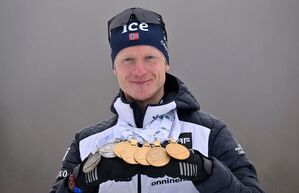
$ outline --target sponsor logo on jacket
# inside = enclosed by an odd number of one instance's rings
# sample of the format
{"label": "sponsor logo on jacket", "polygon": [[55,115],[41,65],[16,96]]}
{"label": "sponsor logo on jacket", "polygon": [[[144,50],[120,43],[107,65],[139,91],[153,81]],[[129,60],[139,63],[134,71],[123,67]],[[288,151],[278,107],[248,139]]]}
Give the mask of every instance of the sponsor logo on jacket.
{"label": "sponsor logo on jacket", "polygon": [[243,149],[239,143],[236,148],[234,150],[240,155],[245,154],[244,150]]}
{"label": "sponsor logo on jacket", "polygon": [[192,133],[190,132],[186,133],[182,133],[180,134],[178,140],[176,141],[180,144],[182,144],[189,149],[192,149]]}
{"label": "sponsor logo on jacket", "polygon": [[179,183],[186,180],[178,178],[167,178],[165,179],[157,180],[152,182],[151,185],[152,186],[154,186],[166,184]]}

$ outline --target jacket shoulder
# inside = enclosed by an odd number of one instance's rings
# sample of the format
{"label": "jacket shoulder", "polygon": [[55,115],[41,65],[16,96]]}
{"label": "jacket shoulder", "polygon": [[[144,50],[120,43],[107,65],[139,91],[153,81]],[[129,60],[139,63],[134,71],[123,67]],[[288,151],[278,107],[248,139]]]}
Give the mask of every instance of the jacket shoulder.
{"label": "jacket shoulder", "polygon": [[217,130],[218,131],[225,127],[225,126],[224,122],[217,117],[209,113],[203,111],[197,110],[196,111],[188,112],[189,113],[185,112],[178,113],[178,114],[180,120],[192,123],[203,126],[210,129],[214,132]]}

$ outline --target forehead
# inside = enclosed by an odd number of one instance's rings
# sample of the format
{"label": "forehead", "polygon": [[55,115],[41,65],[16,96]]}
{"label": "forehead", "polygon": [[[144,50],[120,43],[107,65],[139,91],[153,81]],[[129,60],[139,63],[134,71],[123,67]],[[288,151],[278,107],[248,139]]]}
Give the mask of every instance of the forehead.
{"label": "forehead", "polygon": [[141,55],[148,54],[153,54],[159,56],[164,57],[164,56],[161,51],[156,48],[152,46],[146,45],[139,45],[135,46],[131,46],[123,49],[118,53],[116,57],[126,56],[127,55],[131,55],[133,56],[141,54]]}

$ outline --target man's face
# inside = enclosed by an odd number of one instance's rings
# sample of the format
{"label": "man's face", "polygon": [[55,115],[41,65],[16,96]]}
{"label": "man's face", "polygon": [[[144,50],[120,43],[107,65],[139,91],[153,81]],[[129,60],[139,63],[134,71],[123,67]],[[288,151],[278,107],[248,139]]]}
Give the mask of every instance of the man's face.
{"label": "man's face", "polygon": [[169,65],[167,65],[164,55],[160,51],[154,47],[145,45],[141,45],[139,46],[134,46],[122,49],[117,55],[115,59],[115,66],[114,73],[117,78],[119,85],[121,89],[125,94],[127,100],[131,101],[144,102],[148,104],[153,104],[158,103],[164,94],[164,86],[166,74],[169,70]]}

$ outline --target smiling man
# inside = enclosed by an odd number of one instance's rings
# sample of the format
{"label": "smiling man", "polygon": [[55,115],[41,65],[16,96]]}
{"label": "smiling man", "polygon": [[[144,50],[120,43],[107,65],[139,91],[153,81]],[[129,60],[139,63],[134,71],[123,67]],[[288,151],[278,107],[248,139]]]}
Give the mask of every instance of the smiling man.
{"label": "smiling man", "polygon": [[111,48],[112,67],[120,88],[120,92],[112,102],[111,109],[115,116],[92,126],[83,129],[77,133],[63,160],[62,167],[57,176],[56,182],[51,191],[52,193],[81,192],[100,192],[107,193],[111,192],[154,193],[161,192],[165,193],[182,192],[194,193],[198,192],[237,193],[242,192],[259,193],[263,192],[258,182],[254,166],[248,160],[243,150],[224,123],[213,116],[200,110],[199,104],[183,82],[169,73],[170,68],[165,25],[161,16],[155,12],[139,8],[130,8],[113,17],[108,23],[108,37]]}
{"label": "smiling man", "polygon": [[117,78],[119,85],[125,96],[126,100],[131,102],[136,101],[143,112],[148,104],[158,104],[162,98],[164,94],[164,85],[166,77],[166,74],[169,70],[169,66],[166,61],[164,55],[158,50],[152,46],[144,45],[134,46],[125,48],[118,53],[114,63],[115,65],[114,73]]}

